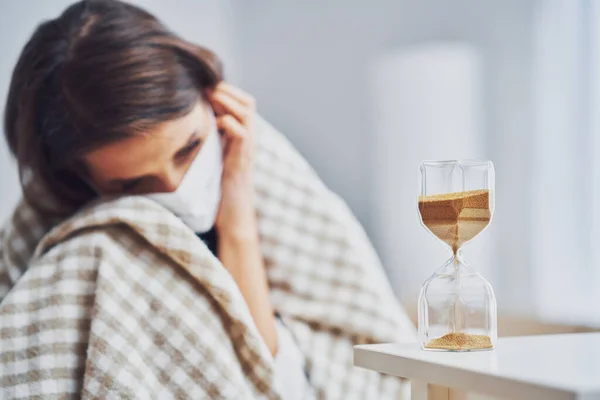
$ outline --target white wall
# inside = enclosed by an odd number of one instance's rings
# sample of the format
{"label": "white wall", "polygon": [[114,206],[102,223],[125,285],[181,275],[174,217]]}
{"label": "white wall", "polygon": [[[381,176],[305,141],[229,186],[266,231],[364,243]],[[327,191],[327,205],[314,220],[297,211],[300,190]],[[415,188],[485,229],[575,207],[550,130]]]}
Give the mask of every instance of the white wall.
{"label": "white wall", "polygon": [[[417,167],[421,160],[488,159],[482,127],[482,59],[475,47],[458,42],[424,44],[390,51],[374,61],[369,76],[372,88],[370,99],[372,110],[373,141],[371,148],[373,174],[369,185],[371,197],[370,218],[373,239],[378,243],[380,254],[388,266],[397,266],[388,270],[389,275],[408,302],[416,300],[416,292],[427,278],[450,257],[450,249],[442,244],[422,228],[417,215]],[[467,262],[486,276],[491,277],[491,251],[489,230],[469,244],[464,251]]]}

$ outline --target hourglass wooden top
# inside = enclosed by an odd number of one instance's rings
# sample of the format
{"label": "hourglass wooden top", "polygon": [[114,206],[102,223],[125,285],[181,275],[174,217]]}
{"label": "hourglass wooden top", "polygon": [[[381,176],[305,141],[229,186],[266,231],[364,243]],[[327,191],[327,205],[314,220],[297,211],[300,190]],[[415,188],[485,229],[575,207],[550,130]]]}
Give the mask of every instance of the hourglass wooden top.
{"label": "hourglass wooden top", "polygon": [[444,194],[419,197],[419,209],[423,223],[435,236],[449,245],[455,254],[462,245],[469,241],[482,231],[490,223],[491,213],[489,197],[489,190],[480,190],[448,193]]}

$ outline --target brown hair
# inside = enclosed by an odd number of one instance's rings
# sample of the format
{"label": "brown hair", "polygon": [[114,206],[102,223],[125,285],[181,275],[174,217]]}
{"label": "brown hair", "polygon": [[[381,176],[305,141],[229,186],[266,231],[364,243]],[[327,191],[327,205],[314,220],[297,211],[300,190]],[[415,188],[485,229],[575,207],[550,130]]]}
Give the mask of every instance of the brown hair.
{"label": "brown hair", "polygon": [[[115,0],[85,0],[72,5],[57,18],[43,23],[37,28],[23,50],[13,72],[5,110],[5,134],[10,150],[17,160],[25,197],[35,207],[45,212],[69,212],[81,206],[96,195],[81,177],[81,155],[88,151],[132,135],[140,134],[162,122],[180,117],[188,113],[207,89],[215,86],[222,78],[221,64],[215,54],[208,50],[183,40],[168,30],[154,17],[140,8]],[[61,205],[60,209],[50,210],[28,192],[26,183],[32,177],[43,185],[56,202]]]}

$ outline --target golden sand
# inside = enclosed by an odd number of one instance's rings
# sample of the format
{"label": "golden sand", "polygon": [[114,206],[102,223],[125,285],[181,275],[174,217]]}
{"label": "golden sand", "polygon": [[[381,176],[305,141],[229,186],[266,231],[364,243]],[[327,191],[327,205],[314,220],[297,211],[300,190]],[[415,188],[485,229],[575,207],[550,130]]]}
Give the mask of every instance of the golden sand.
{"label": "golden sand", "polygon": [[493,347],[489,336],[468,334],[460,332],[453,332],[436,339],[432,339],[425,347],[431,349],[462,350],[490,349]]}
{"label": "golden sand", "polygon": [[435,236],[449,245],[455,254],[460,247],[481,232],[490,223],[491,215],[488,190],[477,190],[473,191],[458,192],[419,197],[419,210],[424,224]]}

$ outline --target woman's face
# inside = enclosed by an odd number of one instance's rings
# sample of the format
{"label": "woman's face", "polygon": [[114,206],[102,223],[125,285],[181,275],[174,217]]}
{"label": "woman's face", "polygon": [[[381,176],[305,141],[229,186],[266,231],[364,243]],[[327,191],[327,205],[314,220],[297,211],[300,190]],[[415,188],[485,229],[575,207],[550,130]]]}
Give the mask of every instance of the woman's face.
{"label": "woman's face", "polygon": [[84,157],[87,175],[96,189],[102,194],[120,194],[124,193],[137,194],[171,192],[177,188],[212,128],[210,112],[211,108],[199,101],[190,113],[179,119],[165,122],[145,134],[134,136],[105,146],[88,153]]}

